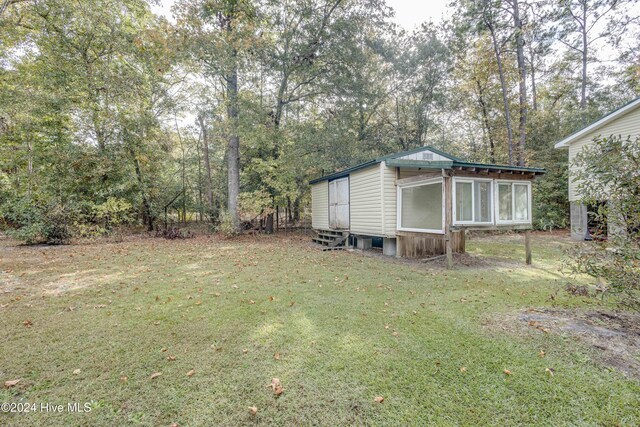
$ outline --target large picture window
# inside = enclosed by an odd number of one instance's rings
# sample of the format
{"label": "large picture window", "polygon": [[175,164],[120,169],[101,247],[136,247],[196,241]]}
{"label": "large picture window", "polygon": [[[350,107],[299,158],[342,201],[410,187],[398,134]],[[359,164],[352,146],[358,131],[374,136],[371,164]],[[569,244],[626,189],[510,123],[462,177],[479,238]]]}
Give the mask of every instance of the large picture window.
{"label": "large picture window", "polygon": [[454,224],[489,224],[493,223],[493,207],[492,180],[488,179],[477,179],[455,178],[454,193]]}
{"label": "large picture window", "polygon": [[510,182],[498,181],[496,187],[497,188],[498,200],[497,210],[498,214],[498,223],[531,223],[531,207],[530,203],[531,193],[531,185],[527,182]]}
{"label": "large picture window", "polygon": [[412,231],[442,233],[444,229],[443,222],[443,190],[442,179],[434,181],[425,182],[409,186],[404,186],[398,187],[398,229],[408,231]]}

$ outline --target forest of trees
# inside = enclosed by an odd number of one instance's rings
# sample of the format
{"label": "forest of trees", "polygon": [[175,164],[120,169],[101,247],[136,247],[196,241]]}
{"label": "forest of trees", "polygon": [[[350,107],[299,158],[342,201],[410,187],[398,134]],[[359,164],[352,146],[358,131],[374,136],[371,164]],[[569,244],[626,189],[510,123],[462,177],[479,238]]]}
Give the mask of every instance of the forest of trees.
{"label": "forest of trees", "polygon": [[588,122],[640,95],[640,18],[635,0],[454,0],[447,18],[436,24],[429,22],[409,33],[392,22],[393,11],[381,0],[176,0],[170,18],[153,14],[150,0],[0,0],[0,228],[12,229],[26,241],[36,241],[44,235],[105,233],[120,223],[144,225],[150,230],[163,225],[165,209],[178,221],[199,220],[234,231],[246,221],[259,219],[270,230],[277,212],[279,222],[297,223],[309,213],[309,179],[388,153],[429,145],[472,161],[543,166],[549,173],[535,184],[535,226],[544,229],[567,226],[567,153],[553,148],[553,144]]}

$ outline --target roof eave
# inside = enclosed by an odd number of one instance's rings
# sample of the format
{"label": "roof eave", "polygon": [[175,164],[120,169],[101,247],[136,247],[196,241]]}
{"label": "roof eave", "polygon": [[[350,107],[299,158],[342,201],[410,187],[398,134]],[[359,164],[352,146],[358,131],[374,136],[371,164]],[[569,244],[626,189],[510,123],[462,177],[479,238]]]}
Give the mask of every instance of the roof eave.
{"label": "roof eave", "polygon": [[562,148],[566,148],[581,137],[595,131],[605,125],[609,123],[624,114],[640,106],[640,96],[625,105],[609,113],[587,126],[577,131],[555,144],[553,147],[557,149]]}

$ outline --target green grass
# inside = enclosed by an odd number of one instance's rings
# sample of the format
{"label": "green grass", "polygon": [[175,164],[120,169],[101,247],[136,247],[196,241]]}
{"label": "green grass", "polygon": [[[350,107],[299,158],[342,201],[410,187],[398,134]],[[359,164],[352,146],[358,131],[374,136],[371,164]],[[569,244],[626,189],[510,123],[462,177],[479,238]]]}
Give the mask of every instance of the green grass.
{"label": "green grass", "polygon": [[[531,307],[574,307],[599,305],[599,300],[578,299],[560,291],[552,301],[549,297],[570,280],[559,272],[567,241],[554,236],[533,238],[534,266],[523,266],[524,248],[519,236],[471,239],[467,246],[479,261],[452,271],[357,253],[317,251],[301,238],[266,237],[227,241],[202,238],[180,241],[153,239],[49,248],[0,247],[0,277],[0,328],[0,380],[22,379],[16,387],[0,390],[0,402],[92,402],[90,414],[60,413],[0,414],[0,425],[104,425],[193,426],[257,424],[270,425],[528,425],[640,425],[640,385],[595,361],[593,353],[571,338],[537,332],[514,334],[511,325],[500,325],[501,316]],[[286,390],[277,399],[267,386],[277,376]],[[248,413],[250,405],[259,408],[256,417]],[[382,404],[373,402],[376,395],[386,398]],[[550,377],[544,368],[553,368],[556,376]],[[163,375],[150,380],[153,372]]]}

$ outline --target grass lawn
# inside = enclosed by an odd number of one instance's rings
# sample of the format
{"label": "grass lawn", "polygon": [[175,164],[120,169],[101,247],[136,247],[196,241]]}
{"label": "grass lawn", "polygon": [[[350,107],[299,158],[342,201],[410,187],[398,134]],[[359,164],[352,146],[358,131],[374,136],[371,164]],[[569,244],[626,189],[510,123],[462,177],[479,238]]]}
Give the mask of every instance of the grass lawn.
{"label": "grass lawn", "polygon": [[[120,243],[100,243],[58,247],[16,247],[0,240],[0,380],[22,379],[15,387],[0,389],[0,402],[37,402],[37,412],[17,414],[0,413],[0,425],[98,425],[199,426],[222,425],[430,425],[640,425],[640,384],[597,362],[593,353],[570,337],[537,331],[517,334],[499,321],[501,316],[534,307],[596,307],[601,301],[568,296],[562,289],[569,279],[559,272],[567,240],[556,236],[534,236],[534,266],[524,266],[524,243],[518,235],[472,239],[467,246],[478,262],[449,271],[426,264],[389,260],[356,252],[322,252],[310,246],[308,238],[275,236],[222,241],[204,237],[189,240],[137,239]],[[67,402],[90,402],[90,413],[66,412]],[[40,412],[40,403],[65,404],[63,413]],[[279,378],[285,391],[278,397],[268,386],[273,378]],[[383,403],[374,402],[376,395],[385,397]]]}

